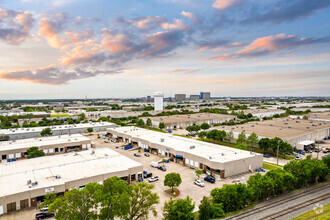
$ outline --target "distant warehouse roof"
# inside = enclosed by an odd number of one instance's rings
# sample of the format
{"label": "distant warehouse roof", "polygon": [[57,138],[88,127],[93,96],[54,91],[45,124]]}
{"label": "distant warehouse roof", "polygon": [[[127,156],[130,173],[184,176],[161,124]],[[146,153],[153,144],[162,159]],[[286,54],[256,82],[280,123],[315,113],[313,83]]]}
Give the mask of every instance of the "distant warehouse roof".
{"label": "distant warehouse roof", "polygon": [[83,142],[86,143],[91,143],[90,139],[80,134],[75,134],[71,135],[53,136],[45,137],[33,138],[17,140],[13,141],[6,141],[0,142],[0,153],[6,151],[18,150],[23,149],[27,149],[35,146],[40,148],[41,147],[59,145],[63,146],[67,143],[71,143],[71,145],[75,143],[79,144]]}
{"label": "distant warehouse roof", "polygon": [[106,128],[116,127],[116,124],[107,122],[96,122],[94,123],[87,123],[67,125],[54,126],[34,127],[26,128],[22,128],[4,129],[0,130],[0,136],[4,135],[8,135],[11,139],[16,139],[31,138],[40,136],[40,132],[44,129],[49,127],[52,131],[53,135],[60,135],[67,134],[82,133],[87,132],[87,128],[91,127],[92,128],[96,131],[106,130]]}

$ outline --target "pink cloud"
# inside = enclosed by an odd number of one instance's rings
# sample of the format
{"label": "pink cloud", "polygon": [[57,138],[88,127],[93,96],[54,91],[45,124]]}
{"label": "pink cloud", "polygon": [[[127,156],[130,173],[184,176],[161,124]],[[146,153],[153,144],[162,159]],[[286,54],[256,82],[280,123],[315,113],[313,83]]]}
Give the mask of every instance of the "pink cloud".
{"label": "pink cloud", "polygon": [[212,6],[212,7],[217,9],[220,10],[224,10],[232,6],[241,2],[243,1],[241,0],[215,0],[215,1]]}
{"label": "pink cloud", "polygon": [[56,48],[60,48],[65,42],[65,40],[61,39],[60,38],[58,34],[59,30],[56,29],[59,28],[55,26],[57,26],[55,22],[47,18],[42,18],[39,23],[39,27],[38,34],[41,36],[45,37],[47,41],[50,46]]}

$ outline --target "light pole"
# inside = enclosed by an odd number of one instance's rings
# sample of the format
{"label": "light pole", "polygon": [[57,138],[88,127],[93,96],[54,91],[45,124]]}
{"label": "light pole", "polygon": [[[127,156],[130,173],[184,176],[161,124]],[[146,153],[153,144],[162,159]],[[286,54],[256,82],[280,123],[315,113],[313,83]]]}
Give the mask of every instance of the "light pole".
{"label": "light pole", "polygon": [[281,141],[278,141],[277,144],[277,166],[279,161],[279,159],[278,161],[279,149],[279,142]]}

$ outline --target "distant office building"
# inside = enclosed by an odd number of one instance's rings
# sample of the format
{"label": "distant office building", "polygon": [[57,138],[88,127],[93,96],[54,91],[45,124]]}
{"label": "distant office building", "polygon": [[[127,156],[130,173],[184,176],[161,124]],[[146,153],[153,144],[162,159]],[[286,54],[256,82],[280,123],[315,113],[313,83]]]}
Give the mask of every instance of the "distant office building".
{"label": "distant office building", "polygon": [[200,96],[198,95],[190,95],[190,100],[199,100],[200,98]]}
{"label": "distant office building", "polygon": [[178,101],[184,101],[186,98],[186,94],[175,94],[175,100]]}
{"label": "distant office building", "polygon": [[210,99],[210,92],[200,92],[200,99]]}
{"label": "distant office building", "polygon": [[164,94],[161,92],[155,92],[154,95],[154,110],[163,110],[163,102]]}
{"label": "distant office building", "polygon": [[147,96],[146,100],[149,102],[153,101],[152,100],[151,96]]}

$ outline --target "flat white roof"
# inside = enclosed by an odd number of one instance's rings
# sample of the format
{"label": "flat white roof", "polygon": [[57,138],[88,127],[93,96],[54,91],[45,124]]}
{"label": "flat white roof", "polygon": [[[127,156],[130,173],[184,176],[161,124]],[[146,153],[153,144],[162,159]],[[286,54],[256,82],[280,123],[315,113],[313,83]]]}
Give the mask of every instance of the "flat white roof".
{"label": "flat white roof", "polygon": [[316,143],[314,141],[308,140],[305,140],[298,142],[298,144],[303,145],[310,145]]}
{"label": "flat white roof", "polygon": [[84,141],[88,141],[90,142],[92,141],[88,138],[80,134],[72,134],[70,135],[53,136],[45,137],[31,138],[12,141],[6,141],[0,142],[0,152],[3,151],[19,149],[24,149],[29,148],[34,146],[38,147],[45,146],[49,146],[58,144],[71,143],[76,143]]}
{"label": "flat white roof", "polygon": [[[36,190],[36,189],[52,187],[59,185],[62,185],[68,182],[105,174],[123,171],[141,166],[142,171],[142,164],[139,163],[108,148],[99,148],[101,149],[88,150],[77,153],[70,153],[52,156],[48,156],[31,159],[28,159],[11,163],[0,164],[0,191],[0,197],[6,196],[23,192]],[[37,181],[38,184],[30,188],[27,182],[29,179],[33,182]],[[60,176],[60,180],[55,178],[56,174]]]}
{"label": "flat white roof", "polygon": [[116,125],[114,123],[104,122],[94,122],[92,123],[72,124],[67,125],[53,126],[34,127],[26,128],[20,128],[6,129],[2,129],[0,130],[0,134],[5,135],[7,135],[17,133],[23,133],[36,132],[40,132],[44,129],[49,127],[53,131],[60,130],[77,129],[86,128],[93,127],[91,128],[107,126],[109,127],[114,126]]}
{"label": "flat white roof", "polygon": [[241,159],[253,157],[260,154],[253,153],[252,154],[248,151],[241,150],[234,148],[224,146],[200,141],[189,138],[181,137],[166,133],[162,133],[155,131],[134,127],[118,127],[116,128],[108,128],[107,130],[108,132],[115,131],[123,135],[127,135],[133,138],[138,138],[156,144],[164,146],[164,147],[173,149],[177,151],[185,152],[196,156],[205,158],[211,161],[223,163]]}

